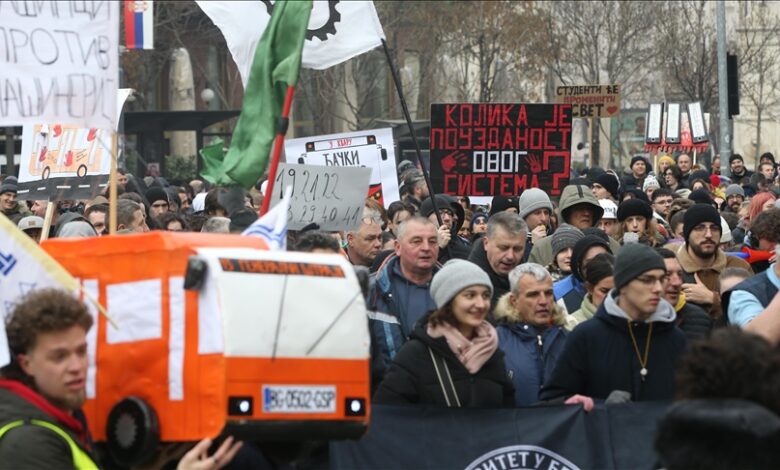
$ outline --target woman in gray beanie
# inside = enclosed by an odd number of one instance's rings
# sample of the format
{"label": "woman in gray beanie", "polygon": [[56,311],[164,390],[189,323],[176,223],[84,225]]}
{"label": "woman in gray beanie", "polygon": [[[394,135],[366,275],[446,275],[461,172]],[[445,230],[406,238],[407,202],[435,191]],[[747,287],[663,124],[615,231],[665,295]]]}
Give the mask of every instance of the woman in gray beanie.
{"label": "woman in gray beanie", "polygon": [[448,262],[434,277],[429,291],[438,308],[424,317],[416,324],[409,341],[401,348],[374,396],[374,403],[393,404],[422,404],[452,407],[509,407],[514,405],[514,388],[506,373],[503,354],[498,347],[498,338],[495,328],[487,321],[493,289],[489,278],[483,270],[471,262],[456,259]]}

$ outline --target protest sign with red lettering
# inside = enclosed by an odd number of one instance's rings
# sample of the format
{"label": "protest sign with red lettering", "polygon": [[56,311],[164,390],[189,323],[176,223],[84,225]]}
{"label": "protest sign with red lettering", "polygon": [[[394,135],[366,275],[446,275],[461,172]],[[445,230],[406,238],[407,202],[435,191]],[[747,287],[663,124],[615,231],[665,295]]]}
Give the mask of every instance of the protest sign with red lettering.
{"label": "protest sign with red lettering", "polygon": [[610,85],[557,86],[555,103],[572,104],[572,116],[576,118],[607,118],[617,116],[620,111],[621,94],[620,89],[620,85],[616,84]]}
{"label": "protest sign with red lettering", "polygon": [[542,188],[551,195],[558,195],[569,181],[572,121],[571,105],[565,104],[431,104],[430,170],[433,189],[438,193],[468,196],[478,203],[488,202],[493,195],[514,196],[531,187]]}

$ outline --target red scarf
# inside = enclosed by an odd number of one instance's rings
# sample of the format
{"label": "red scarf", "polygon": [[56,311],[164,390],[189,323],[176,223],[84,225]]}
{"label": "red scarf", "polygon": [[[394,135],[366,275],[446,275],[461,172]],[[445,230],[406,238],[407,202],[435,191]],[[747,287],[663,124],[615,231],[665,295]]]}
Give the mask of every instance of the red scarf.
{"label": "red scarf", "polygon": [[57,422],[75,433],[84,445],[88,443],[84,427],[78,420],[66,412],[50,403],[47,399],[35,391],[18,381],[12,380],[0,379],[0,387],[13,393],[30,403],[45,413],[49,415]]}

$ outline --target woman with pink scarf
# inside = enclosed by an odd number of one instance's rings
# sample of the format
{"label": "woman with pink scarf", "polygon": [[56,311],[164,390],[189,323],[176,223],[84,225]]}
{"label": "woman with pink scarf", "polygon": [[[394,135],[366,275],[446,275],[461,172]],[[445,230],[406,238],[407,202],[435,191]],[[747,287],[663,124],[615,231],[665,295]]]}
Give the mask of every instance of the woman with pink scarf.
{"label": "woman with pink scarf", "polygon": [[438,308],[424,317],[416,324],[409,340],[400,350],[374,396],[374,402],[382,404],[417,404],[453,407],[514,407],[514,388],[506,372],[503,352],[499,349],[496,330],[487,320],[493,288],[488,275],[476,265],[468,261],[455,259],[448,262],[434,277],[429,290]]}

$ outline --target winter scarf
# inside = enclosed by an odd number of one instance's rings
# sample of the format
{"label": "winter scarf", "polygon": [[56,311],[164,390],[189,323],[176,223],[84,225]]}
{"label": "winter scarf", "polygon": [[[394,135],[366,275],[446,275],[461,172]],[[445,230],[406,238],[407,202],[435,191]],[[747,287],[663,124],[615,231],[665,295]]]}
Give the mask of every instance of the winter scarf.
{"label": "winter scarf", "polygon": [[443,322],[435,326],[428,323],[427,330],[428,335],[434,338],[444,337],[451,350],[458,359],[471,374],[477,373],[496,351],[498,346],[498,339],[496,330],[492,325],[485,321],[475,329],[475,337],[470,340],[464,337],[460,331],[448,322]]}

